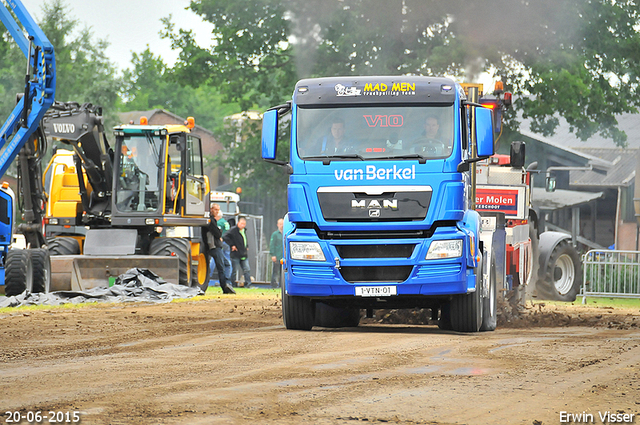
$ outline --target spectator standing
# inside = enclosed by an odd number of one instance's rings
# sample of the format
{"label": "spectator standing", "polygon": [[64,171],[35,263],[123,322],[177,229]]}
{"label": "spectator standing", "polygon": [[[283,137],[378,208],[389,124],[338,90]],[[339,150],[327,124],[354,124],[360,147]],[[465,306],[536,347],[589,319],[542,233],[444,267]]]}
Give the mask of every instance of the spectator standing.
{"label": "spectator standing", "polygon": [[[228,282],[232,282],[231,276],[232,272],[232,265],[230,255],[230,248],[228,244],[223,240],[222,246],[222,250],[224,258],[224,273],[226,278]],[[216,220],[219,228],[221,229],[223,236],[230,228],[229,222],[223,217],[220,206],[219,204],[215,203],[213,208],[213,216]]]}
{"label": "spectator standing", "polygon": [[224,236],[224,239],[231,248],[232,271],[232,281],[234,282],[234,286],[237,286],[237,273],[239,268],[242,268],[244,277],[244,287],[248,289],[251,285],[251,275],[249,261],[247,257],[248,253],[248,246],[247,237],[245,229],[246,225],[246,217],[239,217],[236,226],[232,227]]}
{"label": "spectator standing", "polygon": [[[209,255],[213,262],[217,270],[221,289],[222,289],[223,293],[236,293],[228,284],[224,272],[224,257],[222,251],[222,230],[219,228],[215,219],[211,219],[208,225],[204,228],[206,237],[205,238]],[[210,204],[210,213],[214,214],[214,204]]]}
{"label": "spectator standing", "polygon": [[277,230],[272,233],[270,241],[270,253],[273,266],[271,280],[271,287],[274,288],[280,287],[282,283],[281,279],[282,269],[281,261],[283,257],[283,219],[277,219]]}

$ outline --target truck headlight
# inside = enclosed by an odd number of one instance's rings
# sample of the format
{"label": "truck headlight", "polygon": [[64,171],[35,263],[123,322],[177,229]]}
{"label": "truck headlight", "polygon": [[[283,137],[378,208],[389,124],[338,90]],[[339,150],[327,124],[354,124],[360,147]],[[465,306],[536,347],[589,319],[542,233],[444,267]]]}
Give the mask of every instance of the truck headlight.
{"label": "truck headlight", "polygon": [[319,243],[315,242],[289,242],[289,246],[291,257],[292,259],[301,260],[321,261],[325,261],[325,257]]}
{"label": "truck headlight", "polygon": [[433,259],[454,258],[461,257],[462,253],[463,245],[462,240],[459,239],[455,240],[440,240],[432,241],[426,256],[426,260]]}

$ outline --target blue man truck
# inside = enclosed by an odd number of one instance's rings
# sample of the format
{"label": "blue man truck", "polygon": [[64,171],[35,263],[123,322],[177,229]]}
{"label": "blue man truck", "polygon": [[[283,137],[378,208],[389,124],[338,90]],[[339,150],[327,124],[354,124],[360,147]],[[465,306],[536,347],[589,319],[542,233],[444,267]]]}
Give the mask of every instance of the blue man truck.
{"label": "blue man truck", "polygon": [[[494,155],[494,127],[491,110],[477,103],[477,91],[467,96],[460,85],[447,78],[408,76],[373,76],[307,79],[297,82],[291,101],[268,110],[263,116],[262,159],[285,166],[290,176],[288,188],[288,213],[285,218],[284,253],[283,320],[288,329],[310,330],[313,326],[358,326],[360,309],[399,308],[429,308],[438,315],[440,328],[466,332],[496,329],[496,295],[505,284],[505,253],[504,215],[500,213],[480,215],[475,209],[475,163]],[[290,121],[290,157],[288,162],[276,160],[277,137],[281,126]],[[282,119],[290,111],[291,118]]]}

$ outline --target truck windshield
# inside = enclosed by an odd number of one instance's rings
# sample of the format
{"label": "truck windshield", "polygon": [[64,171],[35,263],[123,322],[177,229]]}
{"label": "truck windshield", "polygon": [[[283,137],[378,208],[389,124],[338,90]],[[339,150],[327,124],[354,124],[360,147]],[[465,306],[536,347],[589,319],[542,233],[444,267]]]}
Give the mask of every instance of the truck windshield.
{"label": "truck windshield", "polygon": [[160,190],[158,183],[161,170],[159,154],[162,144],[160,137],[142,134],[138,135],[125,136],[120,143],[118,178],[116,192],[116,203],[118,210],[125,212],[144,212],[157,211],[159,206]]}
{"label": "truck windshield", "polygon": [[299,156],[303,159],[320,160],[330,157],[334,159],[383,159],[407,157],[444,158],[451,154],[453,145],[454,111],[453,106],[419,106],[403,107],[391,106],[357,107],[350,106],[349,108],[298,108],[297,119],[297,147]]}

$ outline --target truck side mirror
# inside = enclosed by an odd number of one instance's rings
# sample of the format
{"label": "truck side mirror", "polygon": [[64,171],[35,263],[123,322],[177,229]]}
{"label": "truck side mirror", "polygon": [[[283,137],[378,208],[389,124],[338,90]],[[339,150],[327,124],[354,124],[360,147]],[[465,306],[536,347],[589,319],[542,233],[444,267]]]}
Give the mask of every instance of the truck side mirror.
{"label": "truck side mirror", "polygon": [[545,190],[548,192],[554,192],[556,189],[556,178],[552,176],[547,176],[545,182]]}
{"label": "truck side mirror", "polygon": [[477,147],[477,157],[488,157],[494,155],[494,135],[492,121],[492,112],[490,109],[482,107],[476,107],[475,110],[476,120],[475,124]]}
{"label": "truck side mirror", "polygon": [[275,160],[276,156],[278,121],[278,113],[277,109],[271,109],[263,114],[262,131],[262,158],[266,160]]}
{"label": "truck side mirror", "polygon": [[520,168],[524,167],[525,161],[525,142],[521,141],[515,141],[511,143],[510,154],[510,163],[511,167],[516,168]]}

